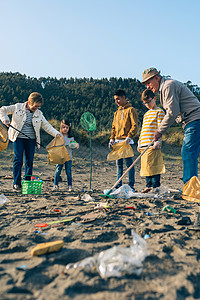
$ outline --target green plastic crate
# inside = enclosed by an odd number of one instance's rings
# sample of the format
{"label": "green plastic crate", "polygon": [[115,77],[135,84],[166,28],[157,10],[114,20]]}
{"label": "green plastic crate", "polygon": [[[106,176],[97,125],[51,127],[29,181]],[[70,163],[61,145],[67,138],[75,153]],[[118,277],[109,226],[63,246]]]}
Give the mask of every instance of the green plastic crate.
{"label": "green plastic crate", "polygon": [[41,194],[41,191],[43,182],[42,181],[38,181],[41,179],[38,177],[40,179],[38,180],[31,180],[33,181],[29,180],[22,180],[22,194]]}

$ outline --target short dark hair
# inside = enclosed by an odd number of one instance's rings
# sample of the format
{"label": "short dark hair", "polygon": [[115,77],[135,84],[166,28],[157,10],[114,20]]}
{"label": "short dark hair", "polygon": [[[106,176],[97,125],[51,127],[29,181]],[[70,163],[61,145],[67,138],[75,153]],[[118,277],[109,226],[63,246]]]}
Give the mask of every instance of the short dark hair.
{"label": "short dark hair", "polygon": [[114,96],[118,96],[121,97],[125,96],[126,98],[126,94],[124,90],[120,89],[119,89],[114,92]]}
{"label": "short dark hair", "polygon": [[155,95],[152,91],[153,90],[147,89],[145,90],[144,90],[141,96],[141,100],[144,102],[148,100],[149,98],[153,98],[152,99],[156,96]]}

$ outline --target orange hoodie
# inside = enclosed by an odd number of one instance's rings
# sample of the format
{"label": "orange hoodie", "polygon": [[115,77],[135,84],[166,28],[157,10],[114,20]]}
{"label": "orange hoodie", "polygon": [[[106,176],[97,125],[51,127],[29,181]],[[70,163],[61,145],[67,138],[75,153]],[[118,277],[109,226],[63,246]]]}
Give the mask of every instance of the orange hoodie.
{"label": "orange hoodie", "polygon": [[113,121],[112,126],[112,131],[110,139],[125,139],[126,137],[130,137],[131,139],[136,135],[138,128],[138,116],[136,111],[129,102],[127,102],[124,107],[120,106],[119,106],[117,111],[115,112]]}

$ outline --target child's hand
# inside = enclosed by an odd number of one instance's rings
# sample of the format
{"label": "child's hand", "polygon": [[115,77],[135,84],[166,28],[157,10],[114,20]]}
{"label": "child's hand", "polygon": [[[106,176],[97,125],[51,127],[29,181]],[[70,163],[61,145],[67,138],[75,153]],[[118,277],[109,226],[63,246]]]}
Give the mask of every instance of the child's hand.
{"label": "child's hand", "polygon": [[137,146],[137,150],[139,153],[141,148],[140,145]]}
{"label": "child's hand", "polygon": [[114,144],[115,140],[114,142],[114,139],[110,139],[108,147],[110,148],[108,149],[111,149],[113,144]]}
{"label": "child's hand", "polygon": [[131,141],[131,138],[130,137],[126,137],[126,142],[128,145]]}
{"label": "child's hand", "polygon": [[157,142],[154,142],[153,149],[160,148],[160,144],[159,141],[155,141]]}
{"label": "child's hand", "polygon": [[77,149],[79,149],[79,143],[77,143]]}

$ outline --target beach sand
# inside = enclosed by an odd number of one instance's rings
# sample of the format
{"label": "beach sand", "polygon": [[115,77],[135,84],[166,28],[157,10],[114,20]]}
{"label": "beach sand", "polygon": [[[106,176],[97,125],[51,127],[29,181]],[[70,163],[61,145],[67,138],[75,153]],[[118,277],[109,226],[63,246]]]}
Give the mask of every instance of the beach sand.
{"label": "beach sand", "polygon": [[[53,182],[49,180],[54,174],[55,166],[49,164],[45,150],[40,150],[35,154],[34,169],[34,175],[40,176],[43,181],[42,191],[40,195],[23,195],[12,190],[12,170],[13,152],[10,144],[8,148],[0,153],[0,193],[6,196],[10,201],[0,206],[0,299],[76,299],[137,299],[200,299],[200,231],[193,231],[189,229],[195,222],[199,208],[199,203],[186,201],[181,198],[181,193],[175,192],[167,193],[157,199],[152,198],[106,199],[99,196],[105,189],[109,189],[116,182],[116,169],[115,162],[105,162],[109,150],[105,147],[93,147],[92,191],[89,191],[90,175],[90,157],[89,148],[80,144],[80,150],[75,150],[72,169],[73,177],[73,192],[67,192],[66,172],[62,171],[62,180],[59,191],[52,192]],[[79,268],[66,269],[67,264],[76,262],[99,253],[115,246],[130,247],[132,243],[132,229],[141,237],[148,235],[147,243],[149,254],[144,261],[141,276],[125,274],[119,277],[102,278],[95,267],[90,271]],[[162,184],[169,189],[182,189],[182,162],[180,156],[180,149],[164,144],[163,149],[166,167],[166,172],[162,177]],[[31,256],[31,250],[39,243],[49,242],[63,240],[64,245],[61,251],[39,256]],[[140,162],[136,166],[136,181],[135,188],[139,193],[145,186],[145,179],[139,176]],[[76,218],[72,221],[40,228],[34,227],[38,223],[45,223],[65,219],[70,217]],[[147,212],[156,212],[160,213],[166,204],[176,209],[176,214],[169,213],[146,216]],[[177,225],[178,220],[185,216],[190,217],[192,225]],[[100,202],[107,202],[109,209],[94,209]],[[83,221],[84,216],[91,212],[95,212],[94,220]],[[83,200],[83,195],[89,195],[93,198],[88,201]],[[125,209],[128,205],[136,209]],[[135,159],[138,154],[134,149]],[[127,175],[123,182],[127,183]]]}

